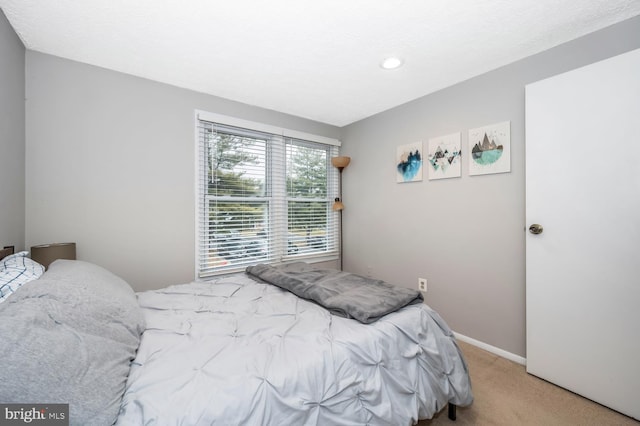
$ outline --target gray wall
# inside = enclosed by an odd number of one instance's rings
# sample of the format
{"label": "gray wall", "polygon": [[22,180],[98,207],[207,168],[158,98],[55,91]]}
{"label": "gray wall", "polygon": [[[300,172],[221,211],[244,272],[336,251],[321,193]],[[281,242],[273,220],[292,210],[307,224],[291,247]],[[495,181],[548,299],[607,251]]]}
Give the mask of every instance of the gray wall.
{"label": "gray wall", "polygon": [[78,258],[102,265],[127,280],[137,290],[159,288],[172,284],[191,281],[194,277],[195,251],[195,108],[339,139],[340,132],[338,128],[283,114],[35,52],[29,50],[26,55],[26,147],[26,241],[28,245],[56,242],[76,241]]}
{"label": "gray wall", "polygon": [[25,107],[24,101],[25,93],[25,47],[8,22],[2,10],[0,10],[0,248],[4,245],[15,245],[17,250],[23,249],[25,241]]}
{"label": "gray wall", "polygon": [[[357,273],[368,273],[407,287],[417,287],[417,277],[428,277],[427,303],[438,311],[456,332],[520,356],[525,356],[525,215],[524,86],[529,83],[640,47],[640,17],[624,22],[456,85],[343,128],[343,154],[352,156],[352,163],[344,172],[344,231],[345,269]],[[396,146],[462,131],[462,178],[422,182],[396,184],[394,167]],[[469,177],[468,172],[468,129],[507,120],[511,121],[511,173]]]}

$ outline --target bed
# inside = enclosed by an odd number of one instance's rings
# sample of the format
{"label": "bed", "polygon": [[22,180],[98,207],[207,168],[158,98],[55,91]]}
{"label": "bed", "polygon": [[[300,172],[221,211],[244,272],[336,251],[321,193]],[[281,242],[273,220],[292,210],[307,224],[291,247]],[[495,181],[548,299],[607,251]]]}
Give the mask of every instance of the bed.
{"label": "bed", "polygon": [[449,328],[439,315],[423,303],[412,303],[365,324],[332,307],[326,308],[248,273],[223,276],[211,281],[182,284],[135,294],[126,282],[98,266],[86,262],[58,260],[41,277],[22,286],[0,305],[0,357],[8,368],[0,369],[0,402],[27,402],[69,403],[71,424],[162,425],[368,425],[409,425],[433,415],[447,406],[469,405],[473,398],[466,364]]}

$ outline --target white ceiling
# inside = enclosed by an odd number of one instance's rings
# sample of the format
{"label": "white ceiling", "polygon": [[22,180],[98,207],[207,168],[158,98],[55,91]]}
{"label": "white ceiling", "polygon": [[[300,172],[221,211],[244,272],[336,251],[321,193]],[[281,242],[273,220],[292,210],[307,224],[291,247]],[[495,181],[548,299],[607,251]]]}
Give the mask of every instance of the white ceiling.
{"label": "white ceiling", "polygon": [[[570,40],[640,14],[640,0],[268,0],[0,0],[0,6],[28,49],[62,57],[338,126],[343,126]],[[386,55],[396,55],[404,59],[404,66],[394,71],[383,70],[378,65]]]}

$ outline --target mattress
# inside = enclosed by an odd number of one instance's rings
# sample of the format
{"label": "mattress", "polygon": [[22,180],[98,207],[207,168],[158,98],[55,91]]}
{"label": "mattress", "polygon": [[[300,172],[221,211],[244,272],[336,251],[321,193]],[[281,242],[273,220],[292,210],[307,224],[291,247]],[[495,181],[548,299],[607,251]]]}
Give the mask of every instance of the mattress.
{"label": "mattress", "polygon": [[208,282],[195,282],[137,294],[147,325],[129,375],[117,425],[366,425],[408,425],[432,416],[449,402],[462,406],[470,404],[473,398],[466,364],[451,331],[437,313],[424,304],[409,305],[370,324],[332,315],[325,308],[272,285],[256,281],[244,273],[224,277]]}

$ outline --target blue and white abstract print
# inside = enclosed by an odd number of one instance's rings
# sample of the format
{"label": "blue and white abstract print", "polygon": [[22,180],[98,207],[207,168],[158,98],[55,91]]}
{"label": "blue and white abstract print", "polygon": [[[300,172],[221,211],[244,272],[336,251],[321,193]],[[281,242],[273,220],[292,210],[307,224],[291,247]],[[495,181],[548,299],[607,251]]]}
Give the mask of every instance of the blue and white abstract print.
{"label": "blue and white abstract print", "polygon": [[397,182],[408,182],[421,181],[423,173],[422,146],[421,142],[404,145],[397,147],[396,165],[397,175]]}

